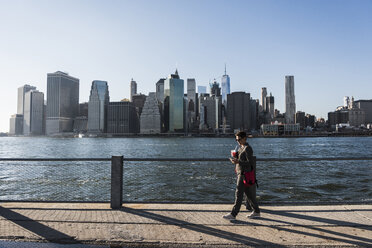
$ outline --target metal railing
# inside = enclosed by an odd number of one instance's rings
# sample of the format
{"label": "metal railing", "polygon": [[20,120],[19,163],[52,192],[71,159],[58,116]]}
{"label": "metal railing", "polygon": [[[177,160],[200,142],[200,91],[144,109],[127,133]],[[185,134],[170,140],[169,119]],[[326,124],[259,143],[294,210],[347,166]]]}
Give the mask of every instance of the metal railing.
{"label": "metal railing", "polygon": [[[256,158],[256,161],[261,162],[287,162],[310,161],[351,161],[360,160],[365,161],[372,160],[372,157],[319,157],[321,158],[313,157],[315,158],[309,157],[302,158]],[[156,161],[165,162],[169,161],[190,162],[209,162],[207,161],[221,162],[228,161],[228,158],[168,158],[127,158],[123,157],[123,162],[128,161],[128,162],[149,161]],[[112,161],[112,158],[0,158],[0,161],[59,161]]]}
{"label": "metal railing", "polygon": [[[150,162],[172,162],[170,161],[179,162],[224,162],[229,161],[228,158],[126,158],[123,156],[113,156],[110,158],[0,158],[0,161],[11,161],[16,162],[20,161],[25,162],[44,162],[67,161],[71,162],[72,161],[80,162],[81,161],[111,161],[111,190],[110,205],[112,209],[116,209],[121,207],[123,202],[123,172],[124,162],[141,162],[145,161]],[[288,162],[311,161],[371,161],[372,157],[323,157],[319,158],[315,157],[293,158],[258,158],[254,157],[256,162]]]}

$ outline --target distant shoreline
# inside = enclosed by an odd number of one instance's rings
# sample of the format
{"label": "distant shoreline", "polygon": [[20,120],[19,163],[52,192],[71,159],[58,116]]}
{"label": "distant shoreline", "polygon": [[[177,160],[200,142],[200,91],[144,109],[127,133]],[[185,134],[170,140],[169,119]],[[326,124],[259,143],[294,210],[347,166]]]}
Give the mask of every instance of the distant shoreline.
{"label": "distant shoreline", "polygon": [[[65,133],[63,134],[54,135],[48,136],[44,135],[36,136],[11,135],[1,135],[0,137],[41,137],[64,138],[155,138],[171,138],[175,137],[188,138],[229,138],[234,137],[234,133],[222,134],[213,134],[209,133],[201,134],[191,134],[187,135],[179,133],[174,133],[170,134],[166,133],[156,134],[94,134],[90,135],[85,133],[83,137],[79,137],[77,134],[69,133]],[[361,133],[327,133],[304,135],[249,135],[249,138],[306,138],[329,137],[372,137],[372,131],[369,132]]]}

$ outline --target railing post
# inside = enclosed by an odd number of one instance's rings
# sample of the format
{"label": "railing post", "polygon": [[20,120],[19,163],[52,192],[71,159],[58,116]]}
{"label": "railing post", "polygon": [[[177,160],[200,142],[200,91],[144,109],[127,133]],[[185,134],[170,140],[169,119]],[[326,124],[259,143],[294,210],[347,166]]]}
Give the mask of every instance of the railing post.
{"label": "railing post", "polygon": [[112,156],[111,163],[111,208],[114,209],[120,209],[122,205],[123,182],[123,160],[124,160],[123,156]]}

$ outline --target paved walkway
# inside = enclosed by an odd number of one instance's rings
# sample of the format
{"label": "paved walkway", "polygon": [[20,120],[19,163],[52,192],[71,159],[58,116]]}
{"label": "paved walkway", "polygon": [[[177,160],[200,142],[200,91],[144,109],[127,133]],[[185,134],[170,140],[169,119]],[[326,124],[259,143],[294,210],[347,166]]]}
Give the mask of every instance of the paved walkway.
{"label": "paved walkway", "polygon": [[246,218],[247,212],[243,211],[238,216],[237,220],[231,222],[220,218],[231,209],[232,205],[190,204],[125,204],[121,210],[110,210],[109,204],[55,203],[0,203],[0,240],[6,240],[84,244],[117,245],[129,246],[182,247],[207,246],[211,247],[248,246],[272,246],[281,247],[302,245],[317,246],[353,246],[372,247],[372,204],[360,205],[292,206],[262,206],[262,218],[250,220]]}

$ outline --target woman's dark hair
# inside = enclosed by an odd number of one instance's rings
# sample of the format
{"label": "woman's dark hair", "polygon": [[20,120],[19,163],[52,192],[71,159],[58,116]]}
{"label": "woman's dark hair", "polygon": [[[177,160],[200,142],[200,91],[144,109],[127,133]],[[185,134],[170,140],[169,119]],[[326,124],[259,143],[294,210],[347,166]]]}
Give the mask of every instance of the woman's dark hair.
{"label": "woman's dark hair", "polygon": [[242,131],[240,131],[236,133],[235,136],[237,136],[242,139],[243,138],[247,137],[247,136],[246,132]]}

